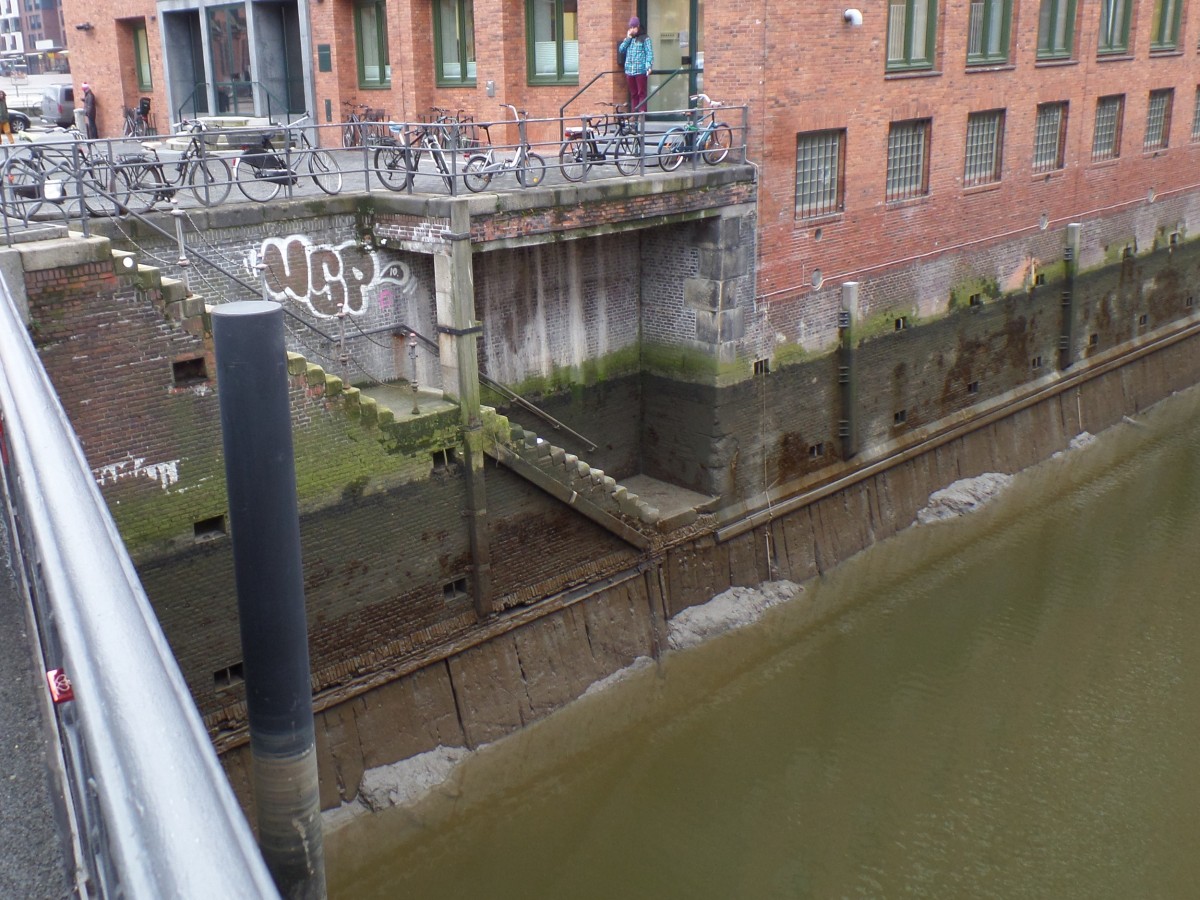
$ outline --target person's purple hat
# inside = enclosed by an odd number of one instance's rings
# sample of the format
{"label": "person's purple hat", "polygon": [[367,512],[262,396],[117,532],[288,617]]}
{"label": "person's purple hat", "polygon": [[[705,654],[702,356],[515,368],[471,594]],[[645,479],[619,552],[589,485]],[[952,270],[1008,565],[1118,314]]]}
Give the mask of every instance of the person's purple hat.
{"label": "person's purple hat", "polygon": [[628,28],[640,28],[640,20],[637,16],[633,16],[629,21]]}

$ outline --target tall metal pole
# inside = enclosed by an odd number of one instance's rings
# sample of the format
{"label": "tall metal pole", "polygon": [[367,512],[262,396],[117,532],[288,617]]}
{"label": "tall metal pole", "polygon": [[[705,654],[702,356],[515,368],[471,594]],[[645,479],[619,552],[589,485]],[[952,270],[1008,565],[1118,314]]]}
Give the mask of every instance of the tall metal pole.
{"label": "tall metal pole", "polygon": [[273,302],[257,300],[221,305],[212,314],[225,461],[260,847],[281,894],[290,900],[322,900],[326,895],[313,715],[282,307]]}

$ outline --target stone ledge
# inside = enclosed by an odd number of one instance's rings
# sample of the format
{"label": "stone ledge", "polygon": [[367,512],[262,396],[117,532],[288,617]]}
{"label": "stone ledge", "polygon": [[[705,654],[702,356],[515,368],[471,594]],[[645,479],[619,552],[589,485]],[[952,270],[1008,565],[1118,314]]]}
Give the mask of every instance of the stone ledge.
{"label": "stone ledge", "polygon": [[20,254],[24,272],[36,272],[69,266],[112,261],[111,242],[107,237],[95,236],[85,238],[81,234],[63,238],[55,238],[34,243],[15,245],[14,249]]}

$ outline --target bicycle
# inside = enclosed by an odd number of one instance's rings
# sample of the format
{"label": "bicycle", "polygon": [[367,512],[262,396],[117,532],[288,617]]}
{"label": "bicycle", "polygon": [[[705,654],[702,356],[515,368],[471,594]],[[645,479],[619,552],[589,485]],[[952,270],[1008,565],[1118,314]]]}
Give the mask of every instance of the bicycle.
{"label": "bicycle", "polygon": [[229,196],[232,180],[231,168],[226,160],[208,152],[204,137],[207,127],[200,120],[184,120],[174,125],[175,133],[188,135],[187,146],[176,160],[164,163],[155,148],[143,145],[143,151],[119,156],[117,160],[118,177],[123,180],[127,197],[126,206],[129,211],[140,214],[148,212],[160,201],[169,201],[186,185],[198,203],[207,208],[222,203]]}
{"label": "bicycle", "polygon": [[332,154],[313,145],[302,125],[312,117],[307,113],[302,118],[277,130],[284,133],[288,148],[283,156],[277,152],[272,141],[272,132],[263,132],[257,143],[242,144],[242,154],[233,161],[234,180],[245,197],[256,202],[268,202],[276,197],[284,185],[292,186],[298,184],[302,175],[298,172],[300,160],[293,167],[288,150],[294,145],[303,158],[307,174],[324,193],[332,195],[341,191],[342,173]]}
{"label": "bicycle", "polygon": [[116,214],[123,208],[124,194],[111,158],[91,146],[80,132],[72,128],[64,132],[73,142],[69,148],[50,141],[23,146],[9,155],[0,174],[0,207],[6,217],[20,219],[27,224],[48,202],[70,216],[72,206],[78,202],[79,215],[102,216]]}
{"label": "bicycle", "polygon": [[137,107],[123,107],[124,123],[123,136],[139,138],[158,134],[150,109],[150,98],[142,98]]}
{"label": "bicycle", "polygon": [[420,161],[427,152],[433,160],[438,172],[452,193],[455,177],[453,167],[452,148],[445,145],[453,141],[443,133],[456,126],[425,121],[406,130],[404,125],[395,122],[389,125],[392,137],[376,150],[372,163],[374,169],[381,183],[390,190],[398,191],[412,188],[416,175],[420,173]]}
{"label": "bicycle", "polygon": [[383,125],[387,118],[385,110],[370,107],[365,104],[352,104],[346,101],[344,105],[350,108],[346,121],[342,126],[341,133],[342,147],[347,148],[377,143],[386,136]]}
{"label": "bicycle", "polygon": [[464,167],[464,183],[469,190],[476,192],[486,189],[495,175],[512,170],[519,184],[525,188],[539,185],[545,176],[546,165],[544,159],[533,151],[527,139],[527,111],[521,110],[510,104],[500,105],[512,111],[518,127],[519,143],[512,158],[496,161],[494,148],[489,147],[486,153],[471,155]]}
{"label": "bicycle", "polygon": [[489,125],[475,123],[473,116],[466,113],[464,109],[460,109],[453,113],[448,108],[430,107],[434,117],[431,122],[443,127],[439,129],[444,149],[463,152],[467,156],[477,152],[484,147],[490,145]]}
{"label": "bicycle", "polygon": [[581,127],[565,129],[565,139],[559,150],[559,165],[563,175],[568,181],[577,182],[583,179],[591,165],[605,163],[611,158],[621,174],[630,175],[637,171],[642,159],[642,143],[638,128],[639,117],[622,112],[628,104],[605,104],[600,105],[613,106],[613,112],[604,114],[594,126],[592,116],[581,116]]}
{"label": "bicycle", "polygon": [[[689,111],[689,120],[685,126],[676,126],[668,130],[659,142],[657,155],[661,168],[666,171],[673,171],[681,165],[685,157],[690,157],[697,152],[707,164],[716,165],[727,157],[733,142],[732,130],[728,124],[716,120],[717,110],[723,105],[718,101],[714,101],[705,94],[699,93],[688,98],[693,103],[699,101],[706,105]],[[706,119],[708,123],[701,127],[701,123]]]}

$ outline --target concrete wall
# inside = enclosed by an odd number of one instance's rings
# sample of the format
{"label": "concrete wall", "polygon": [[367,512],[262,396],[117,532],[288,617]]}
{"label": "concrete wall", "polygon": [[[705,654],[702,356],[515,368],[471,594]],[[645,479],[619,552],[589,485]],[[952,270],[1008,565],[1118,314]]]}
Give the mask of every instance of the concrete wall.
{"label": "concrete wall", "polygon": [[[1103,431],[1126,416],[1200,380],[1200,334],[1193,325],[1190,337],[1089,378],[1048,388],[1026,405],[982,426],[966,423],[959,431],[860,478],[835,493],[812,492],[769,521],[743,530],[733,528],[680,543],[641,568],[615,576],[618,584],[545,600],[545,614],[496,623],[481,643],[455,650],[372,691],[322,709],[317,722],[323,805],[326,809],[353,798],[364,770],[441,746],[477,747],[532,723],[580,695],[588,685],[641,657],[659,655],[666,619],[732,585],[753,585],[781,577],[800,582],[824,572],[863,549],[909,525],[932,491],[954,480],[986,472],[1015,472],[1062,450],[1077,433]],[[225,764],[241,796],[249,803],[248,752],[243,748],[225,753]],[[821,607],[809,610],[814,624],[838,610]]]}

